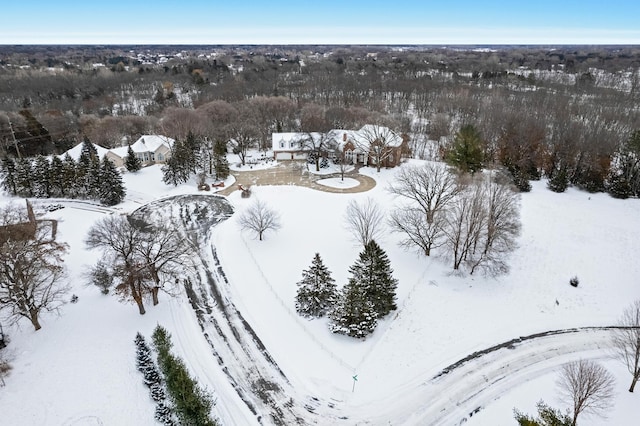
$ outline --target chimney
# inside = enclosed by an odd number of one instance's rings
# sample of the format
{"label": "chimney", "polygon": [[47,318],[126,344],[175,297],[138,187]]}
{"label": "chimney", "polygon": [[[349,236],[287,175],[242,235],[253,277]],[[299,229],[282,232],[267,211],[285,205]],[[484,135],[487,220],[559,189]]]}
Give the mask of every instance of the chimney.
{"label": "chimney", "polygon": [[347,140],[347,136],[346,132],[344,133],[343,134],[343,142],[346,142]]}

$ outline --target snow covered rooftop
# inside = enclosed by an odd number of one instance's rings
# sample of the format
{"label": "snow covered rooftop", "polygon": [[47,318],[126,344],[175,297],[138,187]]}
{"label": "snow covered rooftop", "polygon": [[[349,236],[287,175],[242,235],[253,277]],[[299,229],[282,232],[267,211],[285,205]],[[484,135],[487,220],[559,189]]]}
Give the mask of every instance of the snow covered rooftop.
{"label": "snow covered rooftop", "polygon": [[[136,153],[151,152],[156,152],[161,146],[172,147],[174,140],[165,136],[157,135],[142,135],[136,142],[131,145],[132,150]],[[125,146],[112,149],[110,151],[122,158],[126,157],[128,152],[128,146]]]}
{"label": "snow covered rooftop", "polygon": [[[82,151],[82,147],[83,143],[81,142],[61,155],[60,158],[63,158],[68,153],[74,160],[78,161]],[[109,150],[105,148],[98,145],[91,143],[96,150],[100,159],[104,158],[103,157]]]}

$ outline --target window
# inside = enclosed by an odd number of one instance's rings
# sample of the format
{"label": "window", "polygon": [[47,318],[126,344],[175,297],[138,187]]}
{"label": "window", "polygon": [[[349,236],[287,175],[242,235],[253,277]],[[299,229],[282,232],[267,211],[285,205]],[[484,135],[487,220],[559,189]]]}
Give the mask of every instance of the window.
{"label": "window", "polygon": [[352,150],[349,150],[345,151],[345,159],[347,163],[352,163],[353,161],[353,152]]}
{"label": "window", "polygon": [[284,140],[281,140],[280,143],[280,148],[284,148],[285,147],[285,143]]}
{"label": "window", "polygon": [[160,162],[164,161],[164,158],[163,154],[159,153],[158,152],[157,159]]}

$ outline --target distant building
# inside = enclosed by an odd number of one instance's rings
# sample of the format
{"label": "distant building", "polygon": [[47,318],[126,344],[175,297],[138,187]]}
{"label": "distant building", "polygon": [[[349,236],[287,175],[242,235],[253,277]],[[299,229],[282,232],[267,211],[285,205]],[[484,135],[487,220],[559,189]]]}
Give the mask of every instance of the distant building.
{"label": "distant building", "polygon": [[[136,142],[131,145],[131,147],[136,156],[141,162],[143,166],[155,164],[163,164],[171,155],[171,148],[175,142],[173,139],[159,135],[142,135]],[[105,157],[113,162],[116,167],[123,167],[128,155],[128,146],[123,146],[106,151]]]}
{"label": "distant building", "polygon": [[336,151],[343,153],[348,160],[354,164],[367,165],[376,165],[376,158],[381,158],[381,167],[394,167],[399,165],[404,155],[408,153],[408,145],[406,139],[387,127],[374,125],[366,125],[358,130],[351,130],[333,129],[325,134],[317,133],[272,133],[272,148],[275,160],[304,160],[312,150],[313,142],[325,138],[324,142],[326,146],[323,155],[332,158]]}

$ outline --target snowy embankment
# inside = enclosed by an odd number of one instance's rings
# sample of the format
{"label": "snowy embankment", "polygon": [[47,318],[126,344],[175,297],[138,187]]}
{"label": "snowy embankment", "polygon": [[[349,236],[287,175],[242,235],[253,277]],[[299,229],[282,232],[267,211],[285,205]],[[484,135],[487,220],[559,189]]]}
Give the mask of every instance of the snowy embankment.
{"label": "snowy embankment", "polygon": [[[583,356],[606,357],[606,338],[600,334],[578,333],[524,343],[514,349],[501,349],[434,380],[440,371],[472,353],[518,337],[549,330],[613,324],[630,301],[640,297],[640,265],[635,259],[640,249],[640,200],[617,201],[603,194],[589,194],[571,189],[563,195],[545,190],[543,182],[533,182],[533,191],[522,196],[522,235],[510,261],[511,273],[497,278],[453,275],[444,260],[420,257],[397,247],[398,235],[388,232],[379,244],[387,251],[398,280],[398,310],[380,322],[374,334],[363,342],[329,333],[324,319],[310,321],[295,315],[294,296],[302,273],[318,251],[340,287],[360,250],[343,229],[343,215],[349,200],[372,197],[386,210],[395,202],[385,190],[394,170],[361,170],[379,181],[371,192],[356,194],[334,194],[294,187],[254,187],[252,199],[241,199],[237,191],[228,198],[236,211],[243,211],[257,196],[281,214],[283,229],[261,241],[239,231],[235,216],[209,229],[201,243],[202,264],[208,265],[224,298],[218,309],[238,312],[229,324],[213,308],[209,316],[197,316],[186,294],[172,300],[162,295],[160,304],[139,317],[135,308],[86,285],[82,273],[99,255],[85,250],[82,241],[89,227],[105,213],[69,207],[46,214],[60,220],[58,239],[69,243],[69,278],[79,303],[64,306],[61,317],[44,316],[43,329],[35,334],[26,323],[9,331],[12,339],[9,349],[13,369],[0,393],[3,422],[20,425],[154,425],[153,404],[135,367],[133,339],[137,330],[148,336],[158,322],[174,335],[175,349],[202,384],[214,390],[218,403],[215,412],[225,425],[248,425],[276,423],[269,417],[275,407],[285,407],[309,424],[455,424],[465,418],[470,425],[513,425],[512,407],[532,411],[538,398],[551,399],[554,369],[563,362]],[[149,201],[197,191],[194,183],[176,188],[163,185],[158,167],[150,167],[135,175],[125,175],[129,198],[115,210],[128,213]],[[269,404],[251,386],[260,375],[274,381],[284,392],[271,394],[286,399]],[[632,420],[625,394],[611,418]],[[224,337],[215,337],[215,322],[230,328],[218,336],[238,334],[238,343],[223,344]],[[197,301],[216,309],[211,287]],[[581,280],[577,289],[567,283],[574,274]],[[199,274],[201,284],[208,284],[207,274]],[[205,339],[199,321],[203,324],[212,344]],[[626,392],[626,375],[618,386]],[[258,340],[251,337],[246,327],[253,329]],[[252,402],[255,414],[245,403]]]}

